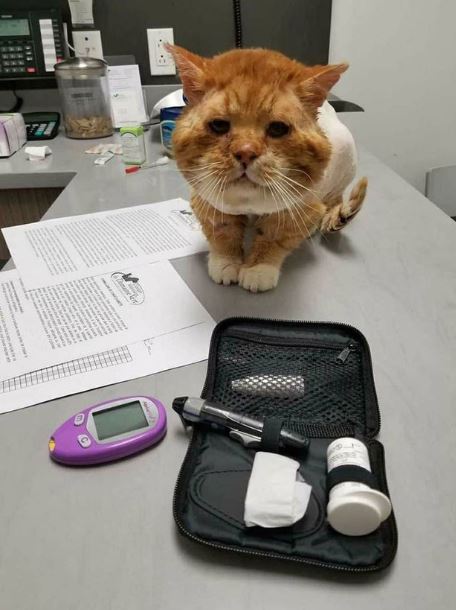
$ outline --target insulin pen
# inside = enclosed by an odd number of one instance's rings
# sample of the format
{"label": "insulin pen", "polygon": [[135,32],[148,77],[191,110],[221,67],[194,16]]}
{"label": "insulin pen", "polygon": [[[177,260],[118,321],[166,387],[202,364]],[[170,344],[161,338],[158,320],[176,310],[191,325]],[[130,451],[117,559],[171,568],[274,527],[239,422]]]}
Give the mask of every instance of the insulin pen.
{"label": "insulin pen", "polygon": [[[180,397],[173,400],[173,409],[180,415],[185,427],[193,423],[207,423],[217,428],[227,430],[231,438],[250,448],[256,448],[261,445],[263,429],[263,421],[231,411],[218,404],[210,402],[200,398],[186,397]],[[300,450],[307,450],[309,445],[309,439],[282,426],[279,435],[279,447]]]}

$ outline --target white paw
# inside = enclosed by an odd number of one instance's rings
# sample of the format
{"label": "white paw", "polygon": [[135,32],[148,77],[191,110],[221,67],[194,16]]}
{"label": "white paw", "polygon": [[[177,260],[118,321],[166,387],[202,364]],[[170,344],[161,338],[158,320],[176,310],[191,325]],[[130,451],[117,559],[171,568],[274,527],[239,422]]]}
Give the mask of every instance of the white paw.
{"label": "white paw", "polygon": [[208,268],[209,276],[217,283],[227,285],[238,282],[238,277],[241,264],[240,260],[229,257],[221,256],[210,252],[208,262]]}
{"label": "white paw", "polygon": [[268,264],[258,264],[250,267],[241,267],[239,274],[239,283],[243,288],[252,292],[261,292],[269,290],[276,287],[279,279],[280,269],[275,266]]}

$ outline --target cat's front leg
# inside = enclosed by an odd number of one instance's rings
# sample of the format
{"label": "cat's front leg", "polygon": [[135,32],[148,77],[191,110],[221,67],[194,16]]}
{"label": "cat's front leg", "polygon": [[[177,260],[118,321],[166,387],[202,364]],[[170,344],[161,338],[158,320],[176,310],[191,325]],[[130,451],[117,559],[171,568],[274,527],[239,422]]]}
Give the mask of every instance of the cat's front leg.
{"label": "cat's front leg", "polygon": [[281,268],[286,257],[314,232],[320,221],[325,209],[321,204],[315,203],[313,209],[307,211],[306,216],[284,212],[262,216],[257,221],[255,227],[255,235],[251,250],[240,270],[239,277],[239,285],[252,292],[260,292],[267,291],[276,287],[279,279]]}
{"label": "cat's front leg", "polygon": [[211,278],[217,283],[227,285],[238,282],[239,271],[243,262],[243,241],[247,217],[242,215],[234,215],[224,214],[206,202],[195,196],[192,200],[192,207],[201,225],[203,231],[209,243],[208,271]]}

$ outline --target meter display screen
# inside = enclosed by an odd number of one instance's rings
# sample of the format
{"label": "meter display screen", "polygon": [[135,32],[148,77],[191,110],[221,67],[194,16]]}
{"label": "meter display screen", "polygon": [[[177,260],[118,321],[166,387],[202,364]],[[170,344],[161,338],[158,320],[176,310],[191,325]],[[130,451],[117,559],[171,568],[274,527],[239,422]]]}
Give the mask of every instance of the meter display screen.
{"label": "meter display screen", "polygon": [[139,429],[147,427],[148,423],[143,411],[140,401],[134,401],[103,410],[92,413],[97,433],[99,440],[103,440]]}

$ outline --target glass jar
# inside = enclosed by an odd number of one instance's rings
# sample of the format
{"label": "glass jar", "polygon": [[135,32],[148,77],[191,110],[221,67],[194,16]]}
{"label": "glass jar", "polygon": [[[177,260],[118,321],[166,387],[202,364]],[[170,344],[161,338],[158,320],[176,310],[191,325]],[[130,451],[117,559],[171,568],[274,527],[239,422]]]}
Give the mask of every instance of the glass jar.
{"label": "glass jar", "polygon": [[89,57],[76,57],[58,63],[55,67],[55,73],[58,85],[62,107],[63,121],[67,137],[81,139],[99,138],[112,135],[113,133],[107,74],[107,64],[102,60]]}

